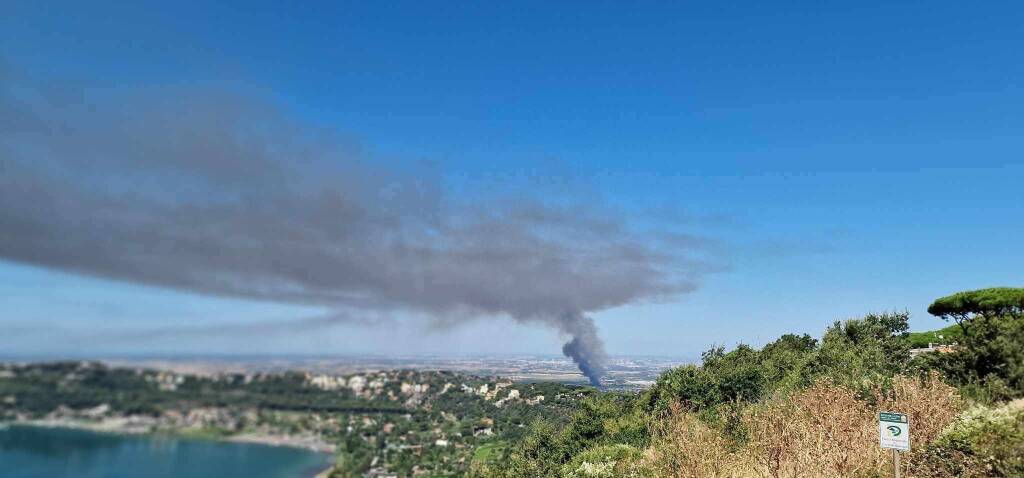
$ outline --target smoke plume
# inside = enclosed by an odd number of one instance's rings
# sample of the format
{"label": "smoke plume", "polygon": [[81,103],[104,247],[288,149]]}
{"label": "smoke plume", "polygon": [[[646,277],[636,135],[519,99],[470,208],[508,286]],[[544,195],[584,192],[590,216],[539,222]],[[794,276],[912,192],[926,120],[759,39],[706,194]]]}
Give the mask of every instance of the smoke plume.
{"label": "smoke plume", "polygon": [[603,343],[600,338],[593,320],[580,314],[565,318],[562,322],[563,326],[568,328],[562,331],[573,338],[562,346],[563,354],[572,359],[578,366],[580,370],[589,380],[592,385],[600,387],[600,379],[604,375],[606,358]]}
{"label": "smoke plume", "polygon": [[0,258],[78,274],[215,296],[320,306],[330,314],[411,312],[447,322],[499,316],[546,325],[570,338],[563,349],[596,386],[605,367],[605,353],[594,322],[586,314],[634,302],[661,298],[692,290],[706,267],[700,238],[640,230],[611,209],[595,204],[560,205],[531,199],[462,202],[444,194],[443,177],[434,169],[386,163],[350,146],[331,131],[298,121],[255,95],[173,86],[128,90],[92,90],[11,79],[14,75],[0,75]]}

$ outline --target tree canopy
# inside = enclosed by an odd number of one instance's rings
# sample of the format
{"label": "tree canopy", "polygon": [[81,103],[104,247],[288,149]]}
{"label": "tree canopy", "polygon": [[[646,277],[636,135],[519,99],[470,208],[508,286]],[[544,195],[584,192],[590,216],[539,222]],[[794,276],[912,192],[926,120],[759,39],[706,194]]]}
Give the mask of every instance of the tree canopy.
{"label": "tree canopy", "polygon": [[928,308],[929,313],[946,319],[953,318],[959,322],[977,315],[986,317],[995,316],[1011,316],[1018,317],[1024,315],[1024,288],[1000,287],[961,292],[935,300]]}

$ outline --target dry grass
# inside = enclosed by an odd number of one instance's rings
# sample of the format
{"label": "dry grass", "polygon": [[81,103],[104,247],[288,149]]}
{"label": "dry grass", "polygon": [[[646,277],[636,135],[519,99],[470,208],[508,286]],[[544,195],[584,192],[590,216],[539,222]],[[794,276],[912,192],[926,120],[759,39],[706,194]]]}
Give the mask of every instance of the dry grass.
{"label": "dry grass", "polygon": [[734,446],[717,430],[710,428],[693,415],[679,411],[658,433],[657,443],[649,452],[649,462],[656,476],[686,478],[709,477],[817,478],[832,477],[888,477],[892,470],[889,453],[879,447],[877,413],[882,410],[906,413],[910,417],[914,451],[903,455],[904,477],[935,477],[923,450],[926,444],[932,442],[962,409],[963,403],[956,389],[942,382],[936,374],[924,379],[897,377],[888,391],[875,390],[876,406],[861,398],[851,389],[823,381],[790,396],[777,396],[765,402],[751,406],[743,413],[741,421],[749,436],[745,443]]}
{"label": "dry grass", "polygon": [[752,408],[743,419],[751,435],[745,450],[758,465],[755,469],[758,476],[775,478],[820,476],[839,477],[850,477],[863,475],[865,471],[875,469],[884,459],[877,443],[877,424],[874,411],[866,402],[859,400],[853,390],[824,382],[820,382],[790,397],[778,397],[766,404]]}
{"label": "dry grass", "polygon": [[713,430],[693,414],[682,411],[679,407],[674,407],[671,421],[654,431],[660,439],[658,445],[649,450],[649,461],[659,476],[683,478],[720,478],[736,476],[736,464],[735,457],[727,451],[728,442],[717,430]]}
{"label": "dry grass", "polygon": [[905,377],[895,377],[890,391],[875,390],[875,400],[883,410],[908,414],[911,426],[912,451],[904,454],[902,462],[906,468],[905,473],[911,475],[923,473],[928,465],[924,462],[926,455],[924,445],[933,442],[964,408],[964,402],[956,389],[943,382],[938,373],[934,372],[924,379],[916,379]]}

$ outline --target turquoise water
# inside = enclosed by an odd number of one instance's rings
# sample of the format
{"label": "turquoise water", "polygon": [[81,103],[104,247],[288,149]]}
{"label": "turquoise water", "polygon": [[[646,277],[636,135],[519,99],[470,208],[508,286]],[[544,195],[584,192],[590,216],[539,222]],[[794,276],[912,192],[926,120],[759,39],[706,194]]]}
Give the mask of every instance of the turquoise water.
{"label": "turquoise water", "polygon": [[119,435],[67,429],[12,426],[0,431],[0,478],[253,478],[311,477],[328,466],[329,458],[325,455],[292,448],[154,436]]}

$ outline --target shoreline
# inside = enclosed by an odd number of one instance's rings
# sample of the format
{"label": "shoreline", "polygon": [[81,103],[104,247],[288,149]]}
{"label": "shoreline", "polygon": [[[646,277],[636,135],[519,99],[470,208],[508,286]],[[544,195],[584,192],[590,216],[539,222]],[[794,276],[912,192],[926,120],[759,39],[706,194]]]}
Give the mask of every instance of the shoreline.
{"label": "shoreline", "polygon": [[130,418],[116,418],[100,420],[66,419],[54,419],[20,419],[0,421],[0,424],[29,426],[47,428],[64,428],[90,431],[94,432],[127,435],[165,435],[187,439],[199,439],[235,443],[296,448],[321,454],[332,455],[336,452],[336,447],[316,437],[306,436],[279,435],[249,432],[222,435],[203,429],[154,429],[151,425],[138,422]]}
{"label": "shoreline", "polygon": [[[185,430],[157,430],[137,424],[130,418],[123,418],[99,420],[65,419],[50,419],[28,419],[0,420],[0,430],[10,426],[23,426],[43,428],[55,428],[87,431],[106,434],[133,436],[147,435],[152,436],[166,435],[182,439],[217,441],[221,442],[293,448],[300,449],[333,458],[335,446],[312,437],[298,437],[252,433],[244,433],[233,435],[217,435],[210,433],[191,433]],[[325,468],[308,476],[312,478],[327,478],[334,467],[332,463]]]}

